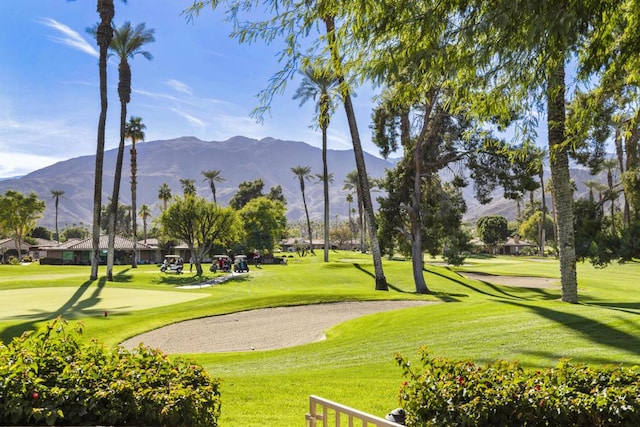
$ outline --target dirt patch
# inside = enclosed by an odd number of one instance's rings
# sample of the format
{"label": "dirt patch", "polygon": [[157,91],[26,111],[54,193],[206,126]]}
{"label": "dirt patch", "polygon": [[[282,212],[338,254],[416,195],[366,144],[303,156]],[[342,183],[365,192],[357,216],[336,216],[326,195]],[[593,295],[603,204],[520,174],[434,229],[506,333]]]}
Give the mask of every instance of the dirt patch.
{"label": "dirt patch", "polygon": [[325,339],[324,331],[329,328],[345,321],[369,314],[429,304],[433,302],[411,300],[413,301],[382,301],[348,302],[262,309],[191,320],[174,324],[133,337],[122,344],[125,348],[134,348],[141,342],[153,348],[158,348],[167,353],[202,353],[235,352],[258,350],[268,350],[296,346]]}

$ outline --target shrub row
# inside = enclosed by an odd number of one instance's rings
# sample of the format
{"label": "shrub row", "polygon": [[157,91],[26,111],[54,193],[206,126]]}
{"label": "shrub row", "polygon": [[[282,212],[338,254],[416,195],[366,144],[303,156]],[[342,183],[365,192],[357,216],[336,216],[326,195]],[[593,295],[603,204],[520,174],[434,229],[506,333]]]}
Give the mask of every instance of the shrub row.
{"label": "shrub row", "polygon": [[516,363],[498,361],[483,368],[469,361],[453,361],[432,356],[423,348],[421,357],[422,365],[421,372],[414,372],[409,361],[400,355],[396,355],[396,360],[403,370],[405,379],[400,390],[400,402],[406,413],[406,426],[549,426],[640,426],[640,376],[638,367],[591,367],[571,364],[568,360],[562,360],[555,368],[542,370],[525,370]]}
{"label": "shrub row", "polygon": [[171,360],[162,352],[141,346],[130,352],[120,347],[110,351],[97,342],[86,343],[80,339],[81,323],[70,329],[62,319],[57,319],[37,333],[29,332],[5,345],[0,342],[0,425],[65,425],[216,426],[220,413],[219,381],[211,378],[203,368],[182,359]]}

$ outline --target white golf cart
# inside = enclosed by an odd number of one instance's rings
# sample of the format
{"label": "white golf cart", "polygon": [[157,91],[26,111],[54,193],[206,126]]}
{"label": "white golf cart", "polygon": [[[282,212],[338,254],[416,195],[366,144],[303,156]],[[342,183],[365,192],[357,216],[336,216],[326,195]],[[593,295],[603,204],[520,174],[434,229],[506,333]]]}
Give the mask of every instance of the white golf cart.
{"label": "white golf cart", "polygon": [[182,274],[183,268],[183,261],[181,257],[177,255],[165,255],[164,261],[160,268],[160,272],[174,272],[178,274]]}
{"label": "white golf cart", "polygon": [[236,255],[234,261],[234,272],[248,272],[249,270],[248,264],[247,261],[247,257],[244,255]]}

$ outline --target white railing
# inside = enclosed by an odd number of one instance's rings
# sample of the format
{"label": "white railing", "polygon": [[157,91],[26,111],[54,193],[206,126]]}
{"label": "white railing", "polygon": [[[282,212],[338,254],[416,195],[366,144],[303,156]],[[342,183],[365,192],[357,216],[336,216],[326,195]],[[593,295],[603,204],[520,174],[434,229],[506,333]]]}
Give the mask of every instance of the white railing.
{"label": "white railing", "polygon": [[[384,419],[331,401],[317,396],[311,395],[309,399],[309,413],[306,414],[306,426],[309,427],[355,427],[354,421],[358,421],[358,425],[364,427],[372,426],[381,427],[397,427],[402,425]],[[341,423],[346,421],[346,425]]]}

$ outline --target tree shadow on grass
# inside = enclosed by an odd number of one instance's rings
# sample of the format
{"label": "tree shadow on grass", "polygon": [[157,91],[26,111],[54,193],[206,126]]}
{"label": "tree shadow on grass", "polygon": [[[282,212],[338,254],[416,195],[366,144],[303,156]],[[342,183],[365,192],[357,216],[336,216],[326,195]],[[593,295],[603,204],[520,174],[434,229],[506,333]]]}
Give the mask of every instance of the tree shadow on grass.
{"label": "tree shadow on grass", "polygon": [[79,313],[86,311],[100,302],[100,295],[107,281],[104,276],[97,281],[97,285],[92,294],[87,299],[81,299],[95,281],[89,280],[84,282],[62,306],[50,312],[42,311],[36,313],[19,316],[22,319],[27,319],[22,323],[17,324],[4,329],[0,334],[0,340],[5,343],[9,342],[12,338],[20,336],[24,332],[35,329],[38,322],[54,319],[60,317],[67,319],[71,319],[76,318]]}
{"label": "tree shadow on grass", "polygon": [[557,310],[553,310],[547,307],[524,304],[519,302],[502,300],[498,302],[517,306],[533,312],[538,315],[562,325],[581,335],[586,339],[595,344],[616,348],[636,355],[640,355],[640,337],[618,329],[593,319],[573,313]]}
{"label": "tree shadow on grass", "polygon": [[618,311],[630,314],[640,315],[640,302],[586,302],[583,304],[591,306],[596,306],[607,309],[612,310]]}
{"label": "tree shadow on grass", "polygon": [[[353,266],[358,270],[366,274],[375,280],[375,274],[365,269],[358,263],[353,263]],[[391,289],[396,292],[401,293],[413,294],[413,292],[406,291],[394,285],[387,281],[387,287]]]}
{"label": "tree shadow on grass", "polygon": [[[453,302],[460,301],[455,297],[465,297],[468,295],[460,294],[445,293],[433,292],[424,295],[430,295],[434,296],[444,302]],[[396,292],[415,295],[420,295],[415,292],[409,291],[404,290],[388,282],[387,283],[387,287]],[[371,278],[375,279],[375,275],[369,271],[364,269],[361,265],[357,263],[353,263],[354,267],[370,276]]]}
{"label": "tree shadow on grass", "polygon": [[491,290],[495,292],[495,293],[490,292],[474,286],[465,281],[461,280],[464,277],[455,272],[451,272],[461,279],[456,278],[434,271],[425,269],[426,272],[443,278],[462,286],[476,293],[487,296],[492,297],[499,298],[526,299],[520,296],[510,294],[506,290],[499,286],[497,286],[488,282],[477,280]]}
{"label": "tree shadow on grass", "polygon": [[114,281],[120,283],[124,283],[131,282],[133,277],[133,275],[129,273],[131,269],[132,268],[127,268],[118,272],[114,275]]}

